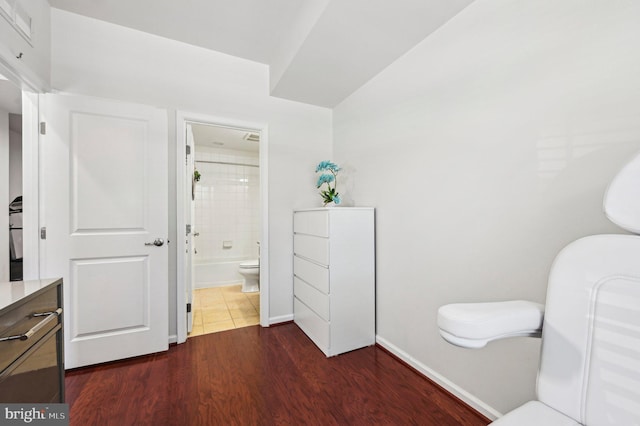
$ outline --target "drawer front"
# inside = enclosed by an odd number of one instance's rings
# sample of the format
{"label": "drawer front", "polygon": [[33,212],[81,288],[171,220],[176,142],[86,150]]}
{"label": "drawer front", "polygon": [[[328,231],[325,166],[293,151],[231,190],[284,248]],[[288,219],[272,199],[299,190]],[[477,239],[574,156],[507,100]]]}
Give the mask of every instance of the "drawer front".
{"label": "drawer front", "polygon": [[329,323],[325,321],[303,303],[294,297],[294,321],[314,342],[324,353],[328,355],[330,338]]}
{"label": "drawer front", "polygon": [[294,277],[294,293],[295,297],[320,316],[323,320],[330,321],[330,305],[329,296],[322,293],[313,287],[296,277]]}
{"label": "drawer front", "polygon": [[[0,318],[0,337],[18,336],[25,333],[34,327],[38,330],[26,340],[14,340],[0,341],[0,371],[4,370],[5,368],[25,352],[36,342],[44,336],[61,322],[59,316],[53,315],[50,317],[44,316],[32,317],[34,313],[54,312],[59,306],[58,295],[58,287],[53,287],[42,294],[8,312]],[[40,323],[45,325],[41,327],[36,327]]]}
{"label": "drawer front", "polygon": [[301,256],[324,265],[329,265],[329,239],[301,234],[294,234],[294,254]]}
{"label": "drawer front", "polygon": [[0,400],[4,403],[64,403],[63,386],[63,373],[58,360],[58,346],[62,344],[61,324],[59,325],[33,346],[7,369],[0,374]]}
{"label": "drawer front", "polygon": [[301,258],[294,256],[294,275],[298,277],[317,289],[326,294],[330,294],[329,270],[325,267],[316,264]]}
{"label": "drawer front", "polygon": [[301,212],[294,212],[294,232],[324,237],[329,237],[329,216],[328,211],[305,211]]}

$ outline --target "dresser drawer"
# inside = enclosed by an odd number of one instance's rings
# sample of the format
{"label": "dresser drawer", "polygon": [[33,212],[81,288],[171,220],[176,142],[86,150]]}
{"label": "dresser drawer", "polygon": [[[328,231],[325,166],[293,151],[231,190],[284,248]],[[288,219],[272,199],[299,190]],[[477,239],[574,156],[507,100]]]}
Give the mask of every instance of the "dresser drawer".
{"label": "dresser drawer", "polygon": [[294,275],[298,277],[325,294],[330,294],[329,270],[327,268],[298,257],[294,255]]}
{"label": "dresser drawer", "polygon": [[294,213],[294,233],[299,233],[325,237],[329,237],[329,218],[328,211],[303,211]]}
{"label": "dresser drawer", "polygon": [[62,325],[58,325],[34,345],[22,356],[12,363],[10,367],[4,370],[0,375],[0,400],[4,403],[57,403],[65,401],[60,382],[63,374],[58,363],[57,351],[62,339]]}
{"label": "dresser drawer", "polygon": [[294,297],[294,321],[314,342],[327,355],[329,348],[330,336],[329,323],[325,321],[303,303]]}
{"label": "dresser drawer", "polygon": [[326,238],[319,237],[302,234],[294,234],[294,254],[311,260],[323,265],[329,265],[329,240]]}
{"label": "dresser drawer", "polygon": [[306,305],[323,319],[329,322],[330,318],[330,307],[329,296],[322,293],[297,277],[294,277],[294,296]]}
{"label": "dresser drawer", "polygon": [[[60,323],[60,318],[58,314],[54,313],[60,306],[58,299],[58,287],[53,287],[24,304],[20,304],[2,316],[0,320],[0,338],[23,335],[32,330],[33,334],[29,333],[29,337],[23,340],[19,339],[0,341],[0,371],[4,370],[11,363],[23,354],[34,344]],[[34,316],[33,314],[50,313],[50,315]]]}

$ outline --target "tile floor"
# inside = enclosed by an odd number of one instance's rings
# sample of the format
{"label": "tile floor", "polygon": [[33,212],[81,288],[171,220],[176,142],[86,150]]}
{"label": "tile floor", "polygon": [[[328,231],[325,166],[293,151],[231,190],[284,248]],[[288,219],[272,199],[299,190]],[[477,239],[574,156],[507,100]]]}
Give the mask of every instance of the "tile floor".
{"label": "tile floor", "polygon": [[189,337],[259,324],[259,315],[260,311],[259,304],[260,293],[241,293],[241,284],[228,286],[198,289],[194,290],[193,307],[194,311],[193,318],[193,329]]}

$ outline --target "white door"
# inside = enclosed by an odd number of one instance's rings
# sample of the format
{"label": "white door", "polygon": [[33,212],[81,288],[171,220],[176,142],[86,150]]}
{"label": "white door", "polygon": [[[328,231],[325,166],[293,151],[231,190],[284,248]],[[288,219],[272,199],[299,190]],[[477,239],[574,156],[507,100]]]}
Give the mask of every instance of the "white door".
{"label": "white door", "polygon": [[71,368],[167,350],[168,346],[168,227],[167,116],[166,111],[146,106],[78,96],[44,95],[41,100],[41,118],[46,124],[46,134],[41,137],[42,163],[41,226],[46,227],[46,239],[41,241],[41,277],[64,277],[65,367]]}
{"label": "white door", "polygon": [[191,309],[187,309],[187,333],[191,333],[193,326],[193,282],[194,278],[193,265],[194,241],[193,236],[197,234],[197,230],[194,230],[195,224],[195,193],[197,184],[194,177],[195,165],[195,146],[191,124],[186,125],[186,144],[188,148],[186,150],[186,171],[187,175],[185,180],[187,198],[184,203],[185,209],[185,217],[187,221],[186,242],[186,249],[184,261],[186,302]]}

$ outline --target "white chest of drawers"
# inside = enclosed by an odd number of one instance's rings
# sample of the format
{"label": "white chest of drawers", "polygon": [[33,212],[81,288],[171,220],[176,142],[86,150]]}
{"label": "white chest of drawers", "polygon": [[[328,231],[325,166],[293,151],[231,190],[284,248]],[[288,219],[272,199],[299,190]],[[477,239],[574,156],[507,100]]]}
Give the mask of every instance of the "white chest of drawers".
{"label": "white chest of drawers", "polygon": [[337,207],[300,210],[294,211],[294,321],[328,357],[375,344],[375,257],[374,208]]}

